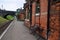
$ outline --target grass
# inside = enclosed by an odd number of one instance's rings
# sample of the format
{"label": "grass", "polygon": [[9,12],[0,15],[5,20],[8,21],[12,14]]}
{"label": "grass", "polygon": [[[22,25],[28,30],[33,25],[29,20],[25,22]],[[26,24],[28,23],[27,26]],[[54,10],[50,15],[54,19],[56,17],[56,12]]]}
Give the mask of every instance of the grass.
{"label": "grass", "polygon": [[0,16],[0,25],[1,25],[6,22],[8,21],[8,20]]}
{"label": "grass", "polygon": [[13,20],[15,18],[11,15],[8,15],[6,18],[9,20]]}

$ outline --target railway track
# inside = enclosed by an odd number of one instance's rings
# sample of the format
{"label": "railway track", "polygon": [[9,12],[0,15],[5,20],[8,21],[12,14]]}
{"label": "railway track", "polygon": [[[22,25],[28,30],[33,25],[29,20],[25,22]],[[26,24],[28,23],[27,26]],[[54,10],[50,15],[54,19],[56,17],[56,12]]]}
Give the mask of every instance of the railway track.
{"label": "railway track", "polygon": [[4,31],[9,25],[12,21],[9,21],[0,26],[0,36]]}

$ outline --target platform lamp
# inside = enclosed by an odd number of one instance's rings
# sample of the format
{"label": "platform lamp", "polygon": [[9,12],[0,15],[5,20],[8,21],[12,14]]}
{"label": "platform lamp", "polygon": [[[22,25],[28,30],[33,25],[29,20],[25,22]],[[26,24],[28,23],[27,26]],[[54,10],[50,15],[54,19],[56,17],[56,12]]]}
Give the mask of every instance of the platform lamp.
{"label": "platform lamp", "polygon": [[3,16],[3,4],[1,5],[2,9],[2,12],[1,16]]}

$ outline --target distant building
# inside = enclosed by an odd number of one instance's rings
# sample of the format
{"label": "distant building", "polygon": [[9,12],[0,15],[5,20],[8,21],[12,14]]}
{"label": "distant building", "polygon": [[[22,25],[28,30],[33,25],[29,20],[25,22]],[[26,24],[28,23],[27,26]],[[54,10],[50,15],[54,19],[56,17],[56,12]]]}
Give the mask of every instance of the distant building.
{"label": "distant building", "polygon": [[17,16],[19,20],[24,20],[25,16],[24,13],[24,9],[17,9]]}

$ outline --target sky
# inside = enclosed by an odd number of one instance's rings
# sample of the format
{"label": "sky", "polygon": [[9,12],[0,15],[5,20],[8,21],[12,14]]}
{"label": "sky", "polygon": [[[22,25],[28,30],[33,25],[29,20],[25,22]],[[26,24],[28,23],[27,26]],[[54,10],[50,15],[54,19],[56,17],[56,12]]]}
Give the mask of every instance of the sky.
{"label": "sky", "polygon": [[23,6],[25,2],[25,0],[0,0],[0,9],[11,10],[12,11],[16,11],[16,9],[21,8],[23,8]]}

